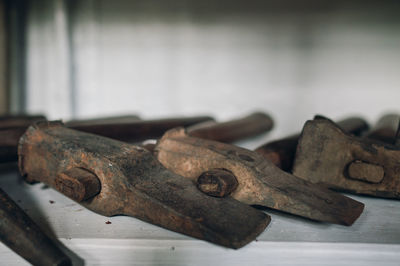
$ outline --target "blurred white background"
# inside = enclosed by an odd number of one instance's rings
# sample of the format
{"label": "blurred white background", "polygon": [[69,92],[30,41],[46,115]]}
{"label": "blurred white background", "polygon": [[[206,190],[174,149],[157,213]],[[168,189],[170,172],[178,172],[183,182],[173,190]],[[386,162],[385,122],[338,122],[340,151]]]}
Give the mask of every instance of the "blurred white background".
{"label": "blurred white background", "polygon": [[351,114],[359,114],[373,122],[385,111],[400,111],[398,103],[400,96],[400,11],[398,1],[337,1],[333,3],[324,1],[199,1],[195,0],[181,1],[129,1],[83,0],[77,1],[32,1],[28,10],[27,37],[26,101],[28,112],[44,112],[51,119],[89,117],[125,113],[136,113],[145,118],[176,115],[210,114],[220,119],[232,118],[254,110],[262,110],[271,114],[276,120],[275,136],[300,130],[304,121],[317,113],[337,119]]}

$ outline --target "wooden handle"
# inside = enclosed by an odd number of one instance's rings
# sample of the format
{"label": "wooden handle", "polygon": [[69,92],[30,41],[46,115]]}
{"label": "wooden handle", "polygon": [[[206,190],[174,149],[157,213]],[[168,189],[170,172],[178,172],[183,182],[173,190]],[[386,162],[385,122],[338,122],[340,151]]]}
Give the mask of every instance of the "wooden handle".
{"label": "wooden handle", "polygon": [[8,115],[6,116],[0,116],[0,129],[10,128],[21,127],[27,127],[33,123],[40,120],[45,120],[46,118],[42,115]]}
{"label": "wooden handle", "polygon": [[372,139],[391,144],[395,144],[396,142],[396,137],[398,130],[400,118],[400,115],[394,114],[387,114],[383,116],[378,120],[378,121],[371,131],[366,134],[366,137]]}
{"label": "wooden handle", "polygon": [[357,117],[351,117],[344,119],[337,122],[337,125],[346,132],[358,136],[365,131],[369,129],[369,125],[368,124],[364,119]]}
{"label": "wooden handle", "polygon": [[75,126],[92,125],[101,125],[108,124],[113,123],[111,124],[122,123],[129,123],[136,122],[141,120],[138,116],[134,115],[126,115],[124,116],[120,116],[102,117],[98,118],[86,119],[72,120],[65,123],[66,126],[71,127]]}
{"label": "wooden handle", "polygon": [[292,167],[296,150],[299,135],[293,135],[295,136],[290,136],[286,138],[275,141],[269,142],[259,147],[254,151],[260,154],[265,158],[269,160],[284,171],[290,171]]}
{"label": "wooden handle", "polygon": [[113,123],[114,122],[99,124],[87,124],[67,126],[70,128],[85,132],[99,135],[123,141],[132,142],[139,141],[151,138],[159,138],[168,130],[177,127],[186,127],[206,121],[213,120],[211,117],[205,116],[196,116],[198,117],[177,118],[173,118],[154,120],[133,121],[130,123],[123,122]]}
{"label": "wooden handle", "polygon": [[26,129],[25,127],[16,127],[18,128],[14,128],[0,129],[0,163],[17,161],[18,158],[17,151],[18,142],[20,138],[24,133]]}
{"label": "wooden handle", "polygon": [[273,126],[273,122],[272,118],[268,115],[264,113],[257,112],[245,117],[225,122],[219,123],[212,123],[202,124],[196,125],[187,129],[187,133],[191,136],[205,139],[218,141],[228,143],[234,142],[243,139],[251,137],[267,132],[271,130]]}
{"label": "wooden handle", "polygon": [[5,192],[0,189],[0,240],[19,255],[34,265],[71,265],[71,261],[57,246],[50,238],[45,235],[42,231],[30,218]]}
{"label": "wooden handle", "polygon": [[[112,138],[123,141],[139,141],[148,138],[155,138],[159,137],[167,130],[175,127],[184,126],[188,126],[206,121],[212,120],[212,117],[204,116],[181,118],[168,118],[166,119],[141,121],[135,116],[126,116],[124,117],[119,117],[91,120],[83,120],[68,122],[67,125],[71,128]],[[1,124],[2,120],[0,118],[0,163],[5,162],[12,162],[18,160],[17,153],[17,148],[19,139],[24,133],[30,124],[20,124],[19,126],[10,128],[1,128]],[[36,118],[45,118],[37,116]],[[33,123],[34,119],[30,122]]]}

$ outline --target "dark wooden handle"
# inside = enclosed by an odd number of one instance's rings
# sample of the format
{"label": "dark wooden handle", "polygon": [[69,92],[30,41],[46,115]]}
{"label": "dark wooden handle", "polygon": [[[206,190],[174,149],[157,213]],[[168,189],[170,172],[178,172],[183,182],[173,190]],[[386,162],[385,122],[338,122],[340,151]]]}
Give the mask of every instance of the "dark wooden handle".
{"label": "dark wooden handle", "polygon": [[337,122],[337,125],[346,132],[354,135],[359,136],[364,132],[369,129],[369,125],[368,124],[364,119],[357,117],[349,117],[349,118],[341,120]]}
{"label": "dark wooden handle", "polygon": [[18,157],[17,152],[17,148],[19,139],[24,133],[26,129],[25,127],[18,127],[14,128],[0,129],[0,163],[17,161]]}
{"label": "dark wooden handle", "polygon": [[129,123],[123,122],[113,123],[93,124],[73,125],[68,127],[70,128],[89,133],[91,133],[123,141],[134,142],[152,138],[159,138],[168,130],[177,127],[186,127],[203,122],[213,120],[213,118],[206,116],[196,116],[198,117],[176,118],[172,118],[153,120],[133,121]]}
{"label": "dark wooden handle", "polygon": [[[155,120],[140,120],[134,116],[126,116],[124,117],[118,117],[95,120],[91,122],[87,120],[75,121],[66,124],[71,128],[112,138],[123,141],[138,141],[149,138],[158,138],[166,131],[172,128],[181,126],[185,127],[206,121],[214,120],[210,117],[206,116],[202,116],[182,118],[170,118]],[[24,133],[30,124],[9,128],[4,128],[0,129],[0,163],[17,161],[17,148],[19,139]]]}
{"label": "dark wooden handle", "polygon": [[300,135],[293,135],[295,136],[290,136],[286,138],[275,141],[270,142],[258,147],[255,151],[260,154],[265,158],[269,160],[284,171],[290,171],[292,167],[296,151],[297,143]]}
{"label": "dark wooden handle", "polygon": [[47,119],[42,115],[8,115],[6,116],[0,116],[0,129],[10,128],[21,127],[27,127],[33,123],[37,121],[43,120]]}
{"label": "dark wooden handle", "polygon": [[5,192],[0,189],[0,240],[11,249],[28,261],[34,265],[71,265],[71,261],[57,246],[50,238],[45,235],[42,231],[30,218]]}
{"label": "dark wooden handle", "polygon": [[367,133],[365,137],[383,142],[391,144],[395,144],[396,142],[396,136],[398,131],[400,118],[400,115],[394,114],[386,114],[380,118],[374,127]]}
{"label": "dark wooden handle", "polygon": [[218,141],[228,143],[234,142],[243,139],[255,136],[266,132],[271,130],[273,126],[273,122],[272,118],[268,115],[264,113],[257,112],[245,117],[225,122],[219,123],[210,123],[201,125],[201,124],[190,127],[187,129],[187,133],[191,136],[205,139]]}
{"label": "dark wooden handle", "polygon": [[66,126],[71,127],[75,126],[92,125],[101,125],[108,124],[113,123],[111,124],[122,123],[129,123],[136,122],[141,120],[138,116],[134,115],[125,115],[123,116],[118,116],[104,117],[98,118],[86,119],[72,120],[65,123]]}

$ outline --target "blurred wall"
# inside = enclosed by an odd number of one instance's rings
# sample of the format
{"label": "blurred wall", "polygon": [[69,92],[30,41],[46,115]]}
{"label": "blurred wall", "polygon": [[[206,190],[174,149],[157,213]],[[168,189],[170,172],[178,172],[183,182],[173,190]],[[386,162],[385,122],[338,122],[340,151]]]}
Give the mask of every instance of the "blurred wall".
{"label": "blurred wall", "polygon": [[6,57],[6,30],[5,7],[5,2],[2,0],[0,0],[0,114],[6,113],[8,110],[8,97],[7,88],[8,84],[7,83],[6,66],[7,62]]}
{"label": "blurred wall", "polygon": [[83,117],[127,112],[138,113],[145,117],[205,113],[213,114],[219,118],[227,118],[257,109],[270,112],[277,121],[276,135],[296,131],[317,112],[334,118],[352,114],[361,114],[372,120],[387,110],[400,111],[400,21],[398,1],[239,1],[200,1],[196,0],[182,1],[108,1],[85,0],[75,1],[32,1],[28,11],[27,59],[27,110],[34,112],[44,112],[51,118]]}

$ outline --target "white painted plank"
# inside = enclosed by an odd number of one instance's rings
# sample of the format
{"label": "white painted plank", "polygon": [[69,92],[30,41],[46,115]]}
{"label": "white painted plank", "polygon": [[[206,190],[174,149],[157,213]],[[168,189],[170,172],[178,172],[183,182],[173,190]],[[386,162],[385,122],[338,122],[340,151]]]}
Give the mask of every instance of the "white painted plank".
{"label": "white painted plank", "polygon": [[[75,253],[73,260],[75,265],[82,265],[82,257],[86,265],[220,265],[299,265],[321,265],[332,266],[343,265],[362,266],[375,265],[398,266],[400,257],[400,245],[339,243],[278,242],[262,241],[254,242],[239,250],[233,250],[194,240],[150,240],[144,239],[140,240],[130,239],[61,239],[63,243]],[[0,265],[29,265],[20,258],[7,250],[5,246],[0,243],[0,254],[1,260]]]}

